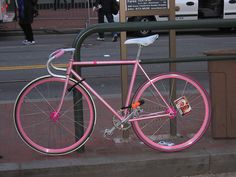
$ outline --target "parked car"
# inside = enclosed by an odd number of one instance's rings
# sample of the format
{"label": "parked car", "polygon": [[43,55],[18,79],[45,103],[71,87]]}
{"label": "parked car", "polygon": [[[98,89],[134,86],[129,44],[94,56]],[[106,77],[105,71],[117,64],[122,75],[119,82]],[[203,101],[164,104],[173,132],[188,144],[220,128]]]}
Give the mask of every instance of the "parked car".
{"label": "parked car", "polygon": [[[194,20],[212,18],[227,19],[231,19],[236,18],[236,0],[176,0],[176,20]],[[159,21],[164,21],[168,20],[168,16],[162,16],[154,15],[152,16],[148,16],[128,17],[127,20],[129,22],[134,22],[140,21],[138,22]],[[135,33],[139,36],[146,36],[150,34],[152,30],[142,30]],[[119,14],[118,14],[114,16],[114,20],[115,22],[119,22]]]}

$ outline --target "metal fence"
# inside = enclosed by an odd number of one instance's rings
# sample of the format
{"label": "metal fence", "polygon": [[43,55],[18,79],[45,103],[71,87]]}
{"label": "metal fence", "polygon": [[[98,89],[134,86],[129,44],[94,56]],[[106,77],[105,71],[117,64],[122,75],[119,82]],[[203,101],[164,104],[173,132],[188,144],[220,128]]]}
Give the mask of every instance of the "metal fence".
{"label": "metal fence", "polygon": [[[38,9],[40,14],[39,17],[34,21],[38,22],[41,21],[39,25],[35,27],[38,28],[50,28],[51,24],[53,24],[52,28],[84,28],[91,24],[92,24],[96,23],[97,15],[96,13],[92,12],[92,8],[95,1],[96,0],[39,0],[38,3]],[[50,23],[45,22],[49,19]],[[56,20],[57,21],[52,21],[52,20]]]}
{"label": "metal fence", "polygon": [[70,9],[89,8],[93,6],[94,0],[39,0],[38,3],[38,9],[64,9],[68,10]]}
{"label": "metal fence", "polygon": [[[87,27],[92,24],[97,23],[97,13],[93,12],[92,9],[95,0],[38,0],[38,3],[37,8],[39,12],[39,17],[38,15],[35,19],[34,17],[33,28],[35,30],[48,30],[53,29],[51,30],[71,29],[75,28],[76,29],[82,29]],[[16,17],[16,21],[6,24],[5,27],[7,30],[11,30],[20,29]],[[15,8],[14,9],[15,5],[11,4],[10,3],[11,11],[15,11],[17,12]],[[14,1],[10,2],[14,3]]]}

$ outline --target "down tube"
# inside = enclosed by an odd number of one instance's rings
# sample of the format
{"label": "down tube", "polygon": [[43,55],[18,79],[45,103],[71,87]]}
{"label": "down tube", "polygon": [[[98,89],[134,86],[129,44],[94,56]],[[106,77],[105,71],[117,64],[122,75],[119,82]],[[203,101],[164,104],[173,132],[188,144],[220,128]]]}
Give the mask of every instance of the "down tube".
{"label": "down tube", "polygon": [[137,59],[136,62],[134,65],[132,76],[128,92],[126,101],[125,106],[127,107],[130,103],[131,96],[135,80],[136,80],[138,66],[140,66],[139,63],[139,62]]}
{"label": "down tube", "polygon": [[71,70],[71,73],[79,80],[83,80],[81,83],[83,84],[83,86],[96,96],[112,113],[118,118],[121,120],[122,120],[122,117],[109,105],[110,104],[106,102],[93,88],[85,81],[77,74],[74,70]]}

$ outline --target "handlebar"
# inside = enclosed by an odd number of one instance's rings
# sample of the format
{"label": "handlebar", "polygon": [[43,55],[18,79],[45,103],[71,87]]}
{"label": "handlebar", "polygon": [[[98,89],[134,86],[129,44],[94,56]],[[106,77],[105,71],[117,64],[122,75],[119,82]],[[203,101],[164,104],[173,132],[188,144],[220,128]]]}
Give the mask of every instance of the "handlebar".
{"label": "handlebar", "polygon": [[72,57],[74,54],[75,48],[68,48],[66,49],[59,49],[55,51],[49,55],[49,61],[52,57],[53,59],[52,60],[56,58],[58,58],[62,56],[63,55],[68,52],[72,52]]}
{"label": "handlebar", "polygon": [[65,51],[62,49],[58,49],[60,50],[55,51],[55,55],[54,56],[55,58],[59,58],[60,56],[64,55]]}
{"label": "handlebar", "polygon": [[66,53],[71,52],[72,54],[72,59],[74,56],[75,48],[68,48],[66,49],[59,49],[55,51],[49,55],[49,58],[47,62],[47,69],[50,75],[57,77],[63,77],[65,76],[58,75],[53,73],[50,68],[53,68],[54,70],[65,71],[67,70],[64,68],[59,68],[52,64],[52,61],[55,59],[60,57]]}

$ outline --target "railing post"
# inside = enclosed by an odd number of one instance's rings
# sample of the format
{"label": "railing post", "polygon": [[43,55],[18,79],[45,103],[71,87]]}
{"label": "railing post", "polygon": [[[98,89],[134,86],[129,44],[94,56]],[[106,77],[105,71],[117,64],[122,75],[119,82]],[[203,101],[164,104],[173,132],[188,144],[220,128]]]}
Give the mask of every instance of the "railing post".
{"label": "railing post", "polygon": [[[78,140],[76,139],[82,137],[82,136],[84,132],[84,130],[82,126],[80,125],[83,125],[84,120],[83,116],[83,112],[81,111],[75,111],[76,110],[83,110],[83,105],[80,101],[81,104],[75,104],[74,105],[74,119],[76,123],[77,121],[81,123],[80,124],[76,124],[75,122],[75,131],[76,136],[75,140]],[[82,95],[80,94],[76,94],[73,90],[73,99],[74,103],[78,102],[76,101],[78,100],[82,100]],[[80,61],[80,52],[76,51],[75,52],[75,59],[78,61]],[[80,76],[81,74],[81,68],[75,67],[74,69]],[[81,147],[81,148],[76,151],[78,152],[84,152],[85,150],[84,146]]]}
{"label": "railing post", "polygon": [[[169,32],[169,56],[171,59],[172,60],[176,60],[176,31],[173,29],[172,28]],[[170,8],[169,21],[171,22],[175,21],[175,0],[173,0],[169,2]],[[170,122],[170,133],[172,136],[176,136],[177,132],[177,120],[175,119],[171,119]],[[176,98],[176,83],[172,82],[172,80],[171,79],[170,88],[170,92],[172,91],[174,92],[170,94],[172,95],[171,101],[173,102]],[[169,70],[173,72],[176,71],[176,63],[170,63],[169,66]],[[172,88],[174,89],[171,89]]]}

